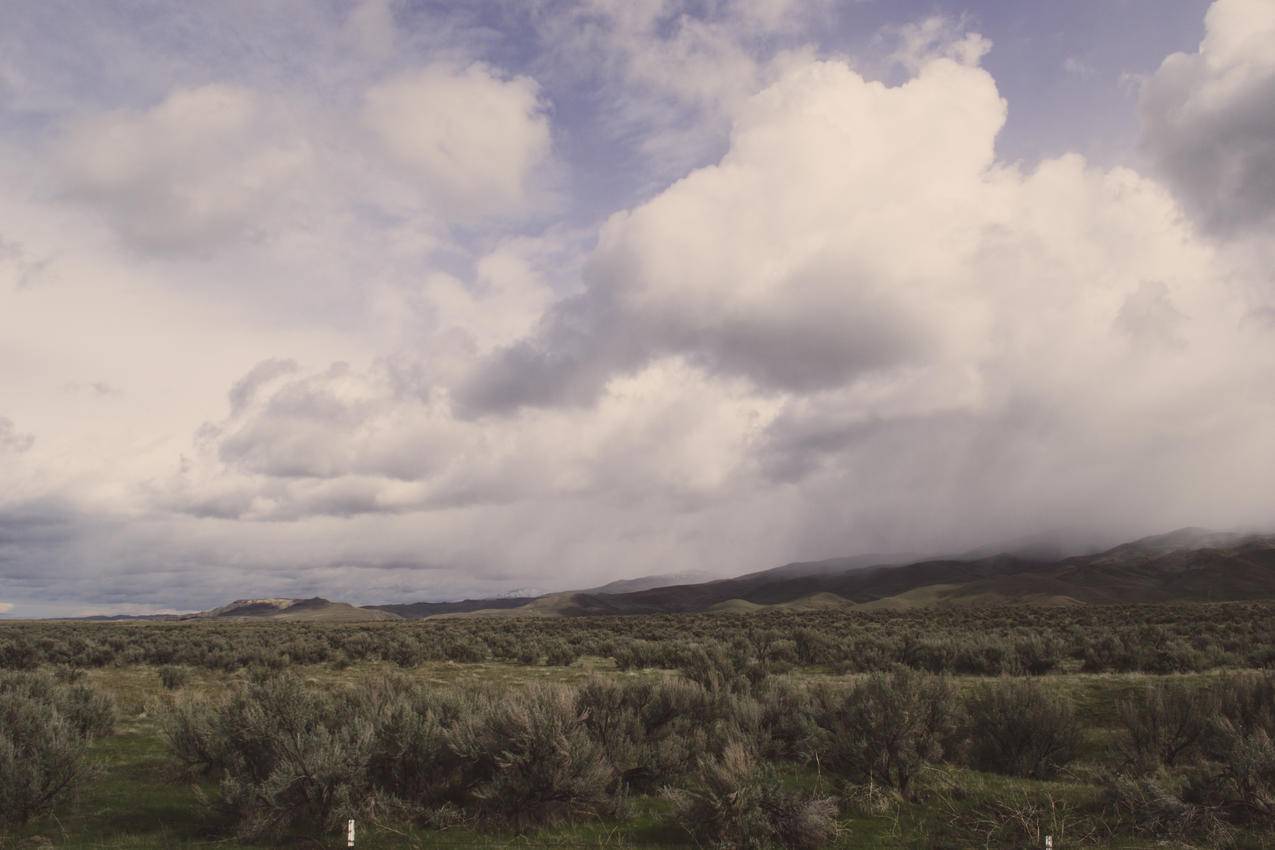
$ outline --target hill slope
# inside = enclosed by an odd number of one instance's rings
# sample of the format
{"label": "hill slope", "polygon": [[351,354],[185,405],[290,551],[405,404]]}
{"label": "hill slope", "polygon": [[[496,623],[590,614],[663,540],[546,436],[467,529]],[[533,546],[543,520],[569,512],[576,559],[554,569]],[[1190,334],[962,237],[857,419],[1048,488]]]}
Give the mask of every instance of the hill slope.
{"label": "hill slope", "polygon": [[1025,603],[1045,604],[1241,600],[1275,597],[1275,536],[1218,533],[1200,529],[1185,529],[1116,546],[1101,553],[1053,560],[1003,554],[970,560],[944,559],[904,564],[818,570],[784,568],[705,584],[658,588],[634,593],[605,596],[577,594],[560,607],[563,613],[578,614],[687,612],[708,610],[729,602],[733,610],[742,610],[741,602],[757,606],[784,605],[829,594],[864,607],[879,608],[936,605]]}
{"label": "hill slope", "polygon": [[499,610],[521,608],[534,601],[539,597],[498,597],[487,599],[471,599],[449,602],[431,602],[397,603],[364,606],[365,610],[385,612],[406,619],[421,619],[434,616],[462,614],[491,610]]}
{"label": "hill slope", "polygon": [[567,616],[656,613],[756,611],[777,605],[789,608],[835,607],[887,610],[964,605],[1032,604],[1057,605],[1175,601],[1222,601],[1275,598],[1275,535],[1247,535],[1187,527],[1084,554],[1064,556],[1066,540],[1027,538],[1007,544],[1010,553],[990,554],[977,550],[958,557],[922,559],[896,555],[867,555],[789,564],[728,579],[688,582],[684,573],[617,581],[591,590],[561,592],[533,598],[504,598],[437,603],[388,604],[368,607],[412,619],[431,616]]}
{"label": "hill slope", "polygon": [[341,602],[333,602],[320,597],[305,599],[265,598],[236,600],[228,605],[198,614],[188,616],[181,619],[258,620],[310,621],[317,622],[362,622],[401,619],[398,615],[386,611],[362,608]]}
{"label": "hill slope", "polygon": [[713,580],[711,574],[698,571],[687,571],[680,573],[654,575],[614,581],[602,586],[578,592],[594,594],[615,594],[642,591],[666,586],[691,584]]}

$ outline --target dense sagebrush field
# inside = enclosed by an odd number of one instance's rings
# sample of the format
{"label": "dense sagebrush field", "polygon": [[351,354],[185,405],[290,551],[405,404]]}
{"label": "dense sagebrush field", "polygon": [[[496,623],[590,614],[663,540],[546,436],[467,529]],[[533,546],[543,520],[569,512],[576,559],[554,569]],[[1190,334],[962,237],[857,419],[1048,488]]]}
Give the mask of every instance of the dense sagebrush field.
{"label": "dense sagebrush field", "polygon": [[344,820],[357,819],[359,848],[493,846],[895,848],[1042,847],[1048,834],[1056,847],[1275,847],[1275,676],[1275,606],[1255,603],[1054,608],[1015,606],[865,614],[832,611],[607,618],[461,619],[338,625],[261,622],[103,623],[0,623],[0,847],[344,847]]}
{"label": "dense sagebrush field", "polygon": [[838,673],[884,671],[900,665],[935,673],[1037,675],[1057,671],[1178,673],[1230,667],[1253,668],[1275,666],[1275,603],[1194,604],[1040,607],[1018,605],[862,613],[842,611],[772,611],[745,615],[685,614],[608,617],[467,618],[346,624],[210,621],[162,623],[42,622],[0,625],[0,669],[31,669],[45,664],[89,668],[143,664],[173,664],[230,671],[246,667],[281,669],[295,665],[386,661],[406,668],[428,661],[480,662],[497,661],[566,667],[582,656],[613,658],[620,668],[678,668],[688,654],[724,652],[743,663],[822,668]]}

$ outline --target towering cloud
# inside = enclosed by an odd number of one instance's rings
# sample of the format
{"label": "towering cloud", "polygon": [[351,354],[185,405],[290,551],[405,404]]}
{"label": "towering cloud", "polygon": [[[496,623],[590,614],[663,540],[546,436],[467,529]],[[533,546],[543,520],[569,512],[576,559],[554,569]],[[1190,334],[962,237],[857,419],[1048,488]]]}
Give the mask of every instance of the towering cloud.
{"label": "towering cloud", "polygon": [[1224,235],[1275,224],[1275,50],[1275,5],[1265,0],[1219,0],[1207,11],[1205,36],[1196,53],[1170,55],[1142,89],[1141,112],[1144,123],[1143,144],[1162,173],[1205,227]]}
{"label": "towering cloud", "polygon": [[540,335],[507,349],[461,395],[477,411],[565,401],[588,402],[615,371],[632,371],[661,356],[682,355],[710,374],[747,378],[761,389],[801,392],[839,387],[872,372],[891,371],[950,353],[974,316],[944,309],[970,292],[958,269],[970,246],[971,216],[982,217],[988,197],[998,195],[993,174],[993,140],[1004,119],[1004,106],[988,73],[949,59],[935,59],[904,87],[890,88],[864,80],[841,62],[802,63],[747,103],[736,120],[730,150],[717,165],[694,172],[639,209],[612,217],[586,270],[587,293],[550,311]]}
{"label": "towering cloud", "polygon": [[[1029,172],[997,163],[993,149],[1006,109],[978,54],[939,44],[910,81],[892,88],[866,80],[838,61],[801,62],[741,107],[727,154],[640,206],[610,218],[583,270],[584,290],[549,306],[533,332],[508,344],[489,339],[472,368],[434,385],[428,364],[386,363],[365,374],[341,366],[290,381],[221,427],[216,458],[243,490],[241,515],[268,517],[416,511],[463,503],[482,513],[529,500],[560,505],[563,535],[608,535],[617,497],[632,522],[665,522],[688,503],[713,504],[759,534],[779,535],[790,550],[826,552],[848,537],[890,547],[968,544],[1030,524],[1161,526],[1204,515],[1256,522],[1270,486],[1231,459],[1236,445],[1249,457],[1269,457],[1275,445],[1260,426],[1268,404],[1252,390],[1271,378],[1269,340],[1238,288],[1223,282],[1229,260],[1192,234],[1162,186],[1127,169],[1096,170],[1075,155],[1045,162]],[[745,493],[791,502],[783,524]],[[197,507],[200,484],[191,480],[180,497]],[[696,520],[726,536],[722,520]]]}

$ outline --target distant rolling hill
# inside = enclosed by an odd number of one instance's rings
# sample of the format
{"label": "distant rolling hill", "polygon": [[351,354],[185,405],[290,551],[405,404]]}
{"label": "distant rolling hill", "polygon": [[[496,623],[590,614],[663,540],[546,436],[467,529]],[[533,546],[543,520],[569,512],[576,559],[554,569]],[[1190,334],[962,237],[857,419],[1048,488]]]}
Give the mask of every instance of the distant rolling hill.
{"label": "distant rolling hill", "polygon": [[1054,604],[1239,600],[1275,597],[1275,536],[1226,534],[1197,529],[1185,529],[1128,543],[1099,553],[1053,560],[1011,555],[998,555],[967,560],[941,559],[898,565],[863,566],[837,571],[783,573],[776,571],[698,585],[662,588],[605,597],[576,594],[561,612],[579,614],[703,611],[737,600],[756,606],[806,605],[817,598],[826,607],[829,595],[842,599],[847,607],[884,608],[1017,603]]}
{"label": "distant rolling hill", "polygon": [[225,606],[197,614],[183,616],[182,620],[266,620],[328,622],[362,622],[401,619],[398,615],[387,611],[357,607],[344,602],[333,602],[320,597],[306,599],[262,598],[237,600]]}
{"label": "distant rolling hill", "polygon": [[421,619],[434,616],[471,613],[480,611],[512,609],[524,607],[540,597],[499,597],[486,599],[469,599],[451,602],[424,602],[385,604],[365,606],[367,610],[379,610],[406,619]]}
{"label": "distant rolling hill", "polygon": [[666,586],[681,585],[710,581],[714,578],[711,574],[700,571],[688,571],[684,572],[647,576],[631,579],[625,579],[614,581],[600,587],[577,592],[595,594],[615,594],[635,592]]}
{"label": "distant rolling hill", "polygon": [[672,584],[697,582],[709,578],[707,573],[693,572],[647,576],[631,579],[618,580],[590,590],[532,596],[499,597],[484,599],[471,599],[449,602],[427,602],[384,604],[365,606],[370,609],[385,611],[407,619],[420,619],[432,617],[481,616],[556,616],[576,593],[597,594],[613,594],[639,591]]}
{"label": "distant rolling hill", "polygon": [[[467,600],[467,612],[454,609],[437,613],[495,616],[564,616],[696,612],[748,612],[771,608],[893,610],[942,606],[1021,604],[1056,605],[1183,601],[1229,601],[1275,597],[1275,535],[1247,535],[1189,528],[1141,539],[1093,553],[1056,558],[1046,546],[1022,546],[1016,553],[917,560],[892,556],[869,555],[792,564],[728,579],[649,586],[658,576],[628,584],[619,582],[589,591],[558,593],[516,603],[512,600]],[[387,610],[402,611],[405,606],[381,606]]]}
{"label": "distant rolling hill", "polygon": [[617,581],[597,588],[538,596],[388,604],[360,607],[324,599],[244,599],[200,614],[154,616],[158,619],[192,620],[357,622],[438,617],[542,617],[697,612],[744,613],[772,609],[805,610],[849,609],[866,611],[1005,604],[1068,605],[1186,601],[1233,601],[1275,598],[1275,535],[1243,534],[1186,528],[1083,554],[1057,557],[1060,547],[1033,541],[1011,547],[1011,553],[985,554],[978,550],[958,557],[918,559],[914,557],[870,555],[789,564],[732,578],[701,581],[699,574],[667,574]]}

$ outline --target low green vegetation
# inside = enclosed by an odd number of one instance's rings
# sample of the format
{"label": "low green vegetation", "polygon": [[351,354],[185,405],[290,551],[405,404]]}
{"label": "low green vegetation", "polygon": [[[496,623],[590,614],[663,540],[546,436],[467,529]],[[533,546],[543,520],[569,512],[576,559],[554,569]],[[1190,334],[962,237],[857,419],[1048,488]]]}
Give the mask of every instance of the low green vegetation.
{"label": "low green vegetation", "polygon": [[249,667],[280,669],[302,665],[382,661],[408,668],[433,661],[568,666],[585,656],[612,658],[620,669],[689,668],[698,656],[725,653],[767,664],[849,673],[888,671],[900,665],[927,672],[969,675],[1041,675],[1053,672],[1106,672],[1187,673],[1222,668],[1259,668],[1275,664],[1275,603],[1238,603],[1036,607],[1024,605],[939,608],[916,611],[770,610],[752,614],[669,614],[613,617],[473,618],[355,623],[218,621],[131,623],[60,622],[0,623],[0,669],[33,669],[43,666],[91,668],[137,665],[232,671]]}
{"label": "low green vegetation", "polygon": [[[1136,657],[1152,658],[1157,648],[1129,639],[1174,640],[1180,613],[1146,609],[1145,622],[1110,623],[1111,634],[1072,635],[1061,617],[1036,637],[1025,626],[1040,610],[972,612],[938,623],[927,644],[1000,646],[1016,670],[981,674],[906,662],[920,641],[912,618],[865,615],[866,623],[811,614],[692,617],[673,635],[677,617],[553,621],[552,626],[461,620],[338,626],[261,625],[7,624],[0,628],[0,650],[24,669],[0,672],[0,848],[342,847],[345,820],[357,820],[359,847],[516,846],[815,848],[1043,847],[1048,834],[1056,847],[1270,847],[1275,841],[1275,677],[1230,640],[1265,634],[1264,605],[1210,606],[1223,629],[1200,624],[1193,650],[1225,662],[1186,672],[1088,672],[1082,648],[1116,635]],[[841,646],[870,639],[890,648],[884,660],[847,665]],[[439,646],[466,647],[467,660],[423,657]],[[532,659],[504,658],[510,634]],[[207,652],[235,663],[198,664]],[[260,660],[271,643],[284,660]],[[96,665],[67,664],[76,657],[100,659]]]}
{"label": "low green vegetation", "polygon": [[88,747],[94,739],[110,733],[114,722],[114,709],[109,699],[83,684],[66,683],[47,673],[0,673],[0,826],[21,824],[52,811],[87,781],[94,770],[87,757]]}

